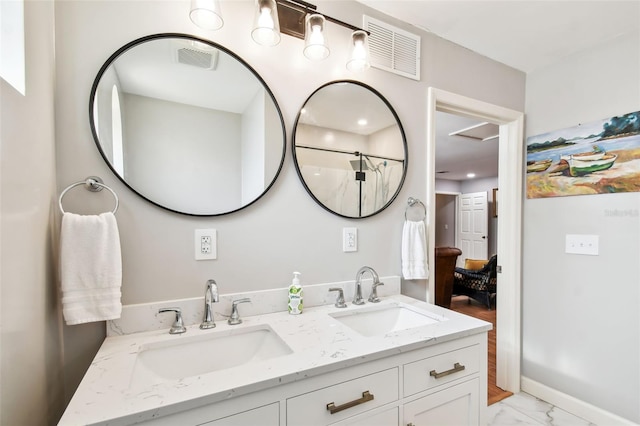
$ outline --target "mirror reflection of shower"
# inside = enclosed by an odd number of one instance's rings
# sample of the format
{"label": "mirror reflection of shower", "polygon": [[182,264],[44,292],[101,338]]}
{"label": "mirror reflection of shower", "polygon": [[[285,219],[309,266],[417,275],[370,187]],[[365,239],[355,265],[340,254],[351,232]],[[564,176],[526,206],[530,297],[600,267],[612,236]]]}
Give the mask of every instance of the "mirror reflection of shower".
{"label": "mirror reflection of shower", "polygon": [[357,217],[367,216],[384,207],[391,200],[390,188],[395,188],[401,180],[404,168],[404,160],[355,151],[347,151],[297,145],[298,157],[304,159],[303,165],[300,170],[309,188],[320,201],[334,211],[346,216]]}
{"label": "mirror reflection of shower", "polygon": [[375,180],[373,208],[375,210],[382,208],[388,200],[388,192],[389,186],[385,184],[386,172],[388,161],[384,159],[378,162],[377,165],[372,161],[369,155],[359,153],[361,158],[358,160],[350,160],[350,163],[354,171],[370,171],[375,173]]}

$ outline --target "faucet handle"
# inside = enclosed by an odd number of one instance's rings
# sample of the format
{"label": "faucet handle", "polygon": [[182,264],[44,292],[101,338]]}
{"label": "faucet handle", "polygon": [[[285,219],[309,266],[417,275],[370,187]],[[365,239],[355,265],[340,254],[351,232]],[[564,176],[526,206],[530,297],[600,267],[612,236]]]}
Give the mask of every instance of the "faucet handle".
{"label": "faucet handle", "polygon": [[234,325],[241,324],[242,320],[240,319],[238,310],[237,305],[240,303],[252,302],[250,298],[241,298],[243,299],[238,299],[233,301],[232,304],[232,309],[231,314],[227,322],[228,322],[229,325]]}
{"label": "faucet handle", "polygon": [[341,288],[330,288],[329,291],[332,292],[334,291],[338,291],[338,296],[334,305],[335,307],[340,308],[346,308],[347,306],[345,302],[343,289]]}
{"label": "faucet handle", "polygon": [[169,308],[163,308],[159,309],[158,313],[171,312],[175,312],[175,320],[172,326],[169,331],[170,334],[181,334],[187,331],[184,325],[182,317],[182,312],[180,308],[174,307]]}
{"label": "faucet handle", "polygon": [[372,303],[376,303],[380,302],[380,300],[377,294],[377,287],[385,284],[381,282],[374,282],[372,285],[371,293],[368,299],[368,301]]}

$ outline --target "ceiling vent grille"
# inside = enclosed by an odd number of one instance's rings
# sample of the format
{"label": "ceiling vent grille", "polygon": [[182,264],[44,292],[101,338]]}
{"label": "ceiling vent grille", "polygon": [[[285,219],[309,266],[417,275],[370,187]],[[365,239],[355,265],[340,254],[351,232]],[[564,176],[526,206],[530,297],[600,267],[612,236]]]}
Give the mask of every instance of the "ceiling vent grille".
{"label": "ceiling vent grille", "polygon": [[209,52],[190,48],[179,48],[177,51],[177,62],[183,64],[209,70],[215,70],[217,66],[218,56],[219,51],[215,49]]}
{"label": "ceiling vent grille", "polygon": [[375,19],[365,15],[364,18],[364,28],[370,32],[369,41],[371,66],[416,80],[420,81],[420,36],[408,32],[384,22]]}

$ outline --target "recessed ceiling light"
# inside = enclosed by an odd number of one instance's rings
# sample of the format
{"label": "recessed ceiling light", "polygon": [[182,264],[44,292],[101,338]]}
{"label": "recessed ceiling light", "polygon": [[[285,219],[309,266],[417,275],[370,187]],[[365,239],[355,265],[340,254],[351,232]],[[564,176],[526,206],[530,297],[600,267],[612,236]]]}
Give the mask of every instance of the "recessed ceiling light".
{"label": "recessed ceiling light", "polygon": [[368,124],[367,120],[365,119],[359,119],[357,123],[361,126],[364,126]]}
{"label": "recessed ceiling light", "polygon": [[468,173],[467,176],[467,178],[474,178],[476,176],[475,173]]}

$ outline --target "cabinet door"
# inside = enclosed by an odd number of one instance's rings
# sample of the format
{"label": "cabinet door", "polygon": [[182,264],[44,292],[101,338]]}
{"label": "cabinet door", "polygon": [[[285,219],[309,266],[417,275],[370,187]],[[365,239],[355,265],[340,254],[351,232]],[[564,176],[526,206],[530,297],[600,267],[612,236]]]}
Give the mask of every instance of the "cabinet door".
{"label": "cabinet door", "polygon": [[436,425],[441,426],[479,425],[479,379],[474,379],[404,404],[404,424],[414,426]]}
{"label": "cabinet door", "polygon": [[263,426],[279,426],[279,403],[274,403],[265,406],[249,410],[209,422],[203,423],[200,425],[213,426],[254,426],[258,425]]}

